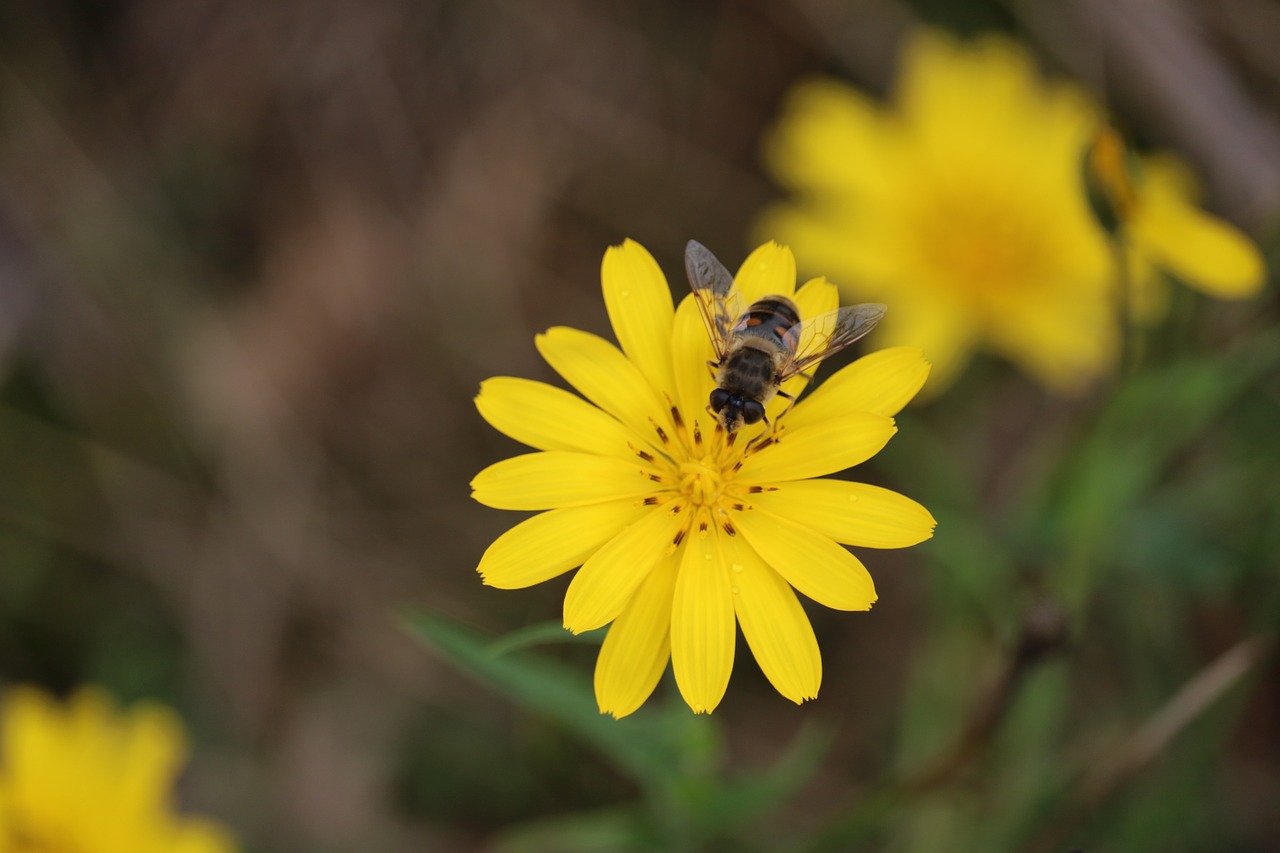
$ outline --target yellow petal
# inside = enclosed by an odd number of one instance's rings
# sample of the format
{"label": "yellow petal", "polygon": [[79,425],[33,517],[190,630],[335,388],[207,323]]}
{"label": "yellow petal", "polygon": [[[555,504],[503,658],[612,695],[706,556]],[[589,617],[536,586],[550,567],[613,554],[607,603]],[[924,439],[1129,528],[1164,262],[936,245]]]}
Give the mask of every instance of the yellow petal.
{"label": "yellow petal", "polygon": [[606,542],[652,509],[633,499],[628,499],[553,510],[529,518],[509,530],[492,543],[481,558],[478,570],[486,585],[506,589],[524,588],[547,580],[580,565]]}
{"label": "yellow petal", "polygon": [[860,561],[830,538],[808,527],[757,508],[731,513],[733,522],[751,547],[794,588],[808,597],[830,608],[849,611],[868,610],[876,599],[873,581]]}
{"label": "yellow petal", "polygon": [[890,490],[871,485],[837,480],[822,479],[781,483],[761,493],[749,496],[751,505],[807,526],[840,543],[871,548],[901,548],[917,544],[931,537],[936,523],[928,510],[916,502]]}
{"label": "yellow petal", "polygon": [[600,627],[617,618],[634,592],[660,560],[674,550],[673,543],[678,527],[686,521],[684,514],[674,514],[664,507],[655,507],[638,521],[626,528],[592,555],[577,573],[570,584],[564,602],[564,627],[575,634]]}
{"label": "yellow petal", "polygon": [[863,205],[843,200],[824,204],[781,202],[766,208],[759,216],[754,233],[760,237],[774,237],[787,242],[809,270],[820,270],[849,293],[858,292],[849,298],[859,302],[875,298],[890,299],[895,289],[881,284],[902,273],[902,259],[894,247],[885,245],[881,235],[885,224],[872,217]]}
{"label": "yellow petal", "polygon": [[540,510],[579,505],[650,494],[658,490],[661,485],[649,479],[648,473],[635,461],[564,451],[546,451],[513,457],[497,462],[480,472],[471,482],[473,500],[497,509]]}
{"label": "yellow petal", "polygon": [[1139,204],[1130,225],[1130,232],[1137,247],[1158,266],[1173,274],[1190,286],[1220,299],[1244,299],[1259,293],[1266,275],[1265,263],[1256,245],[1234,226],[1195,207],[1186,193],[1178,187],[1176,179],[1153,162],[1147,164],[1140,187]]}
{"label": "yellow petal", "polygon": [[597,660],[594,679],[595,691],[600,711],[621,719],[637,710],[651,694],[666,668],[670,654],[670,629],[673,597],[678,563],[674,554],[659,562],[636,590],[622,612],[609,629]]}
{"label": "yellow petal", "polygon": [[925,395],[938,394],[950,386],[968,365],[974,348],[981,341],[984,325],[990,318],[962,293],[944,293],[933,288],[913,290],[905,283],[901,283],[896,295],[886,297],[889,302],[888,315],[872,335],[878,346],[894,349],[906,344],[926,355],[929,366],[928,383]]}
{"label": "yellow petal", "polygon": [[988,343],[990,348],[1005,355],[1055,393],[1066,395],[1077,395],[1086,390],[1097,378],[1113,369],[1118,351],[1115,297],[1112,293],[1089,287],[1088,281],[1078,281],[1073,293],[1063,289],[1055,293],[1047,289],[1031,298],[1006,300],[1002,314],[988,326]]}
{"label": "yellow petal", "polygon": [[818,419],[809,419],[799,425],[792,423],[790,414],[784,421],[786,427],[778,440],[748,455],[738,473],[739,481],[766,484],[826,475],[860,464],[880,451],[897,430],[891,418],[865,411],[855,411]]}
{"label": "yellow petal", "polygon": [[21,685],[5,691],[3,717],[0,721],[0,736],[6,768],[19,787],[25,785],[33,774],[44,774],[53,770],[48,749],[59,741],[62,712],[51,697],[41,690]]}
{"label": "yellow petal", "polygon": [[[180,767],[187,760],[189,749],[183,724],[175,712],[159,704],[143,702],[115,718],[90,717],[92,725],[98,727],[119,726],[124,742],[123,751],[126,757],[117,759],[117,786],[113,792],[119,809],[126,812],[143,813],[164,806]],[[84,690],[72,698],[73,708],[83,701]],[[91,705],[88,714],[93,715],[102,713]]]}
{"label": "yellow petal", "polygon": [[816,697],[821,682],[822,670],[820,651],[808,617],[787,582],[763,561],[740,535],[722,539],[731,568],[730,577],[734,587],[735,612],[745,638],[760,668],[779,693],[797,704]]}
{"label": "yellow petal", "polygon": [[541,382],[513,377],[495,377],[482,382],[475,403],[482,417],[494,427],[515,440],[540,450],[563,450],[633,457],[635,452],[627,446],[633,434],[612,416],[569,392]]}
{"label": "yellow petal", "polygon": [[584,396],[641,435],[654,435],[651,418],[658,416],[660,424],[667,428],[671,425],[666,415],[668,406],[658,390],[653,387],[640,369],[616,347],[598,336],[568,327],[554,327],[535,339],[536,346],[549,365]]}
{"label": "yellow petal", "polygon": [[[1083,130],[1096,121],[1092,104],[1075,88],[1042,84],[1030,55],[1014,41],[995,35],[962,43],[938,31],[918,30],[907,43],[900,61],[901,68],[894,95],[911,124],[914,140],[934,153],[944,163],[949,152],[958,161],[979,157],[990,161],[992,144],[1027,137],[1051,140],[1077,125]],[[1077,129],[1075,152],[1081,149],[1085,136]],[[1010,146],[1016,157],[1018,146]],[[1046,157],[1051,164],[1057,157]]]}
{"label": "yellow petal", "polygon": [[601,275],[605,303],[614,332],[623,351],[656,388],[673,389],[671,333],[674,310],[670,288],[657,263],[648,251],[638,243],[629,239],[620,246],[610,247],[604,256]]}
{"label": "yellow petal", "polygon": [[788,429],[851,412],[864,411],[890,417],[896,414],[923,386],[930,372],[930,366],[919,349],[912,347],[894,347],[870,353],[851,363],[825,380],[787,416]]}
{"label": "yellow petal", "polygon": [[776,129],[766,138],[765,157],[772,171],[783,184],[819,195],[833,191],[851,193],[880,193],[892,186],[892,179],[886,177],[885,164],[895,162],[895,135],[893,122],[885,118],[877,104],[857,90],[843,83],[828,79],[814,79],[797,84],[788,96]]}
{"label": "yellow petal", "polygon": [[683,299],[677,311],[673,328],[672,345],[676,368],[677,402],[687,425],[692,429],[694,420],[700,420],[704,434],[709,434],[714,422],[713,416],[706,411],[711,390],[715,387],[714,375],[706,363],[714,358],[713,346],[693,297],[691,295]]}
{"label": "yellow petal", "polygon": [[743,262],[735,278],[735,283],[747,302],[751,303],[768,295],[780,295],[789,297],[795,292],[796,278],[796,265],[791,249],[771,241],[757,248]]}
{"label": "yellow petal", "polygon": [[[810,280],[797,290],[793,297],[802,319],[806,319],[828,313],[839,308],[839,293],[837,287],[821,276]],[[798,349],[804,352],[807,341],[801,340]]]}
{"label": "yellow petal", "polygon": [[723,698],[732,671],[736,633],[733,600],[728,569],[719,548],[717,528],[713,526],[710,530],[692,534],[685,546],[675,586],[671,623],[671,645],[672,665],[677,685],[686,702],[695,713],[711,713]]}

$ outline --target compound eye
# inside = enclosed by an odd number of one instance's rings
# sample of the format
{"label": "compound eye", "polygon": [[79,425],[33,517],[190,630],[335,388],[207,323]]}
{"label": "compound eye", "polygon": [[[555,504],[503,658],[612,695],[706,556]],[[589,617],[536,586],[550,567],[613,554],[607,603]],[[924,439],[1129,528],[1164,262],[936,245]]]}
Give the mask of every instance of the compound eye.
{"label": "compound eye", "polygon": [[743,406],[743,415],[744,423],[749,425],[757,423],[762,420],[765,414],[765,408],[760,402],[753,400],[747,400]]}
{"label": "compound eye", "polygon": [[723,389],[717,388],[710,393],[709,403],[710,407],[713,412],[718,413],[728,404],[731,395]]}

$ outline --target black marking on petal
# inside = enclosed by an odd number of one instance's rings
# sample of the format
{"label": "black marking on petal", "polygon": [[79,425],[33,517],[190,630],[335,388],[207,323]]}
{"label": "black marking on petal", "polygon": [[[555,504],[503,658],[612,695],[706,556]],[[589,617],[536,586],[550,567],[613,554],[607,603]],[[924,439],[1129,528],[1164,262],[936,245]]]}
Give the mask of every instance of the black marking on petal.
{"label": "black marking on petal", "polygon": [[721,523],[722,527],[728,535],[732,536],[736,535],[736,527],[727,519],[723,519]]}
{"label": "black marking on petal", "polygon": [[708,525],[707,520],[704,518],[699,521],[699,531],[705,533],[708,529]]}
{"label": "black marking on petal", "polygon": [[647,506],[654,506],[660,504],[660,498],[656,496],[648,496],[643,499],[642,505]]}
{"label": "black marking on petal", "polygon": [[651,423],[660,439],[664,444],[670,444],[670,439],[661,426],[651,419],[650,418]]}
{"label": "black marking on petal", "polygon": [[684,422],[678,408],[674,404],[670,408],[672,419],[677,428],[684,428]]}
{"label": "black marking on petal", "polygon": [[664,481],[663,477],[658,474],[650,473],[646,476],[652,481],[660,483],[663,483]]}
{"label": "black marking on petal", "polygon": [[735,510],[742,511],[749,509],[749,508],[746,504],[739,502],[735,502],[731,504],[731,508]]}
{"label": "black marking on petal", "polygon": [[[729,433],[726,438],[726,447],[732,447],[736,443],[739,433],[735,431],[736,432]],[[722,427],[717,419],[717,431],[721,431]]]}
{"label": "black marking on petal", "polygon": [[683,528],[678,530],[673,539],[673,546],[679,546],[687,534],[687,528]]}
{"label": "black marking on petal", "polygon": [[700,421],[695,419],[693,436],[695,445],[700,448],[702,444],[702,436],[700,428]]}
{"label": "black marking on petal", "polygon": [[628,442],[628,448],[646,462],[654,462],[656,457],[652,454],[630,442]]}

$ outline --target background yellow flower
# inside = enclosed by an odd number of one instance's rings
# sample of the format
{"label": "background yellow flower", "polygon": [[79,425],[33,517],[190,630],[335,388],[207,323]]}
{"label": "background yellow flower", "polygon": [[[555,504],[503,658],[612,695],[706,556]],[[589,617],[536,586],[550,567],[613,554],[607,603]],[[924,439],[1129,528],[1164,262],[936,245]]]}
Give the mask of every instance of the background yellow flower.
{"label": "background yellow flower", "polygon": [[0,853],[231,853],[237,849],[228,832],[211,821],[176,815],[171,804],[177,776],[187,756],[182,723],[172,711],[156,704],[141,704],[122,712],[103,691],[84,687],[65,704],[34,688],[20,687],[6,691],[0,723]]}
{"label": "background yellow flower", "polygon": [[1167,273],[1207,295],[1221,299],[1236,300],[1252,297],[1260,291],[1266,275],[1266,264],[1257,246],[1234,226],[1197,208],[1198,187],[1188,166],[1169,152],[1139,156],[1130,153],[1114,128],[1101,128],[1087,151],[1085,182],[1101,224],[1119,240],[1128,265],[1135,309],[1140,318],[1149,320],[1159,316],[1165,297],[1161,273]]}
{"label": "background yellow flower", "polygon": [[[933,392],[946,385],[979,346],[1005,356],[1054,391],[1076,392],[1112,368],[1117,354],[1116,268],[1101,227],[1093,219],[1083,191],[1080,161],[1099,125],[1099,114],[1084,92],[1068,84],[1044,82],[1026,51],[1007,38],[990,36],[963,45],[937,32],[923,31],[906,42],[891,103],[885,106],[832,79],[807,82],[794,89],[767,149],[768,165],[794,196],[763,214],[757,232],[791,242],[803,258],[836,276],[851,298],[892,302],[896,318],[881,331],[882,340],[920,345],[936,363]],[[1186,190],[1154,161],[1133,207],[1132,237],[1142,260],[1181,275],[1213,295],[1249,295],[1260,287],[1262,266],[1258,252],[1227,226],[1196,211]]]}
{"label": "background yellow flower", "polygon": [[872,299],[893,304],[893,321],[882,326],[883,341],[921,346],[935,363],[934,391],[950,381],[976,347],[985,346],[1008,357],[1054,389],[1075,390],[1108,367],[1116,344],[1110,315],[1108,252],[1079,187],[1079,156],[1098,118],[1085,96],[1071,87],[1042,83],[1027,53],[1010,41],[992,36],[966,46],[936,32],[923,32],[906,43],[892,104],[886,108],[842,83],[826,79],[802,84],[793,92],[767,150],[771,169],[797,196],[764,214],[757,230],[793,244],[801,257],[829,272],[854,299]]}

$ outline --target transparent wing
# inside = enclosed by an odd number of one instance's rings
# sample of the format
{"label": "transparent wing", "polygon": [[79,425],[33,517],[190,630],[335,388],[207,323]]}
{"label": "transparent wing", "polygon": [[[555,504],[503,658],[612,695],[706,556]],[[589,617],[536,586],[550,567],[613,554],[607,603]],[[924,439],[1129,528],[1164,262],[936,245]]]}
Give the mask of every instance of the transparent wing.
{"label": "transparent wing", "polygon": [[783,381],[802,372],[850,345],[871,331],[880,321],[886,313],[886,306],[875,303],[866,303],[843,308],[803,320],[787,332],[785,337],[796,342],[795,355],[781,371]]}
{"label": "transparent wing", "polygon": [[686,246],[685,262],[688,278],[718,361],[723,359],[730,332],[736,322],[746,311],[748,307],[745,300],[734,285],[733,277],[708,249],[696,241],[690,240]]}

